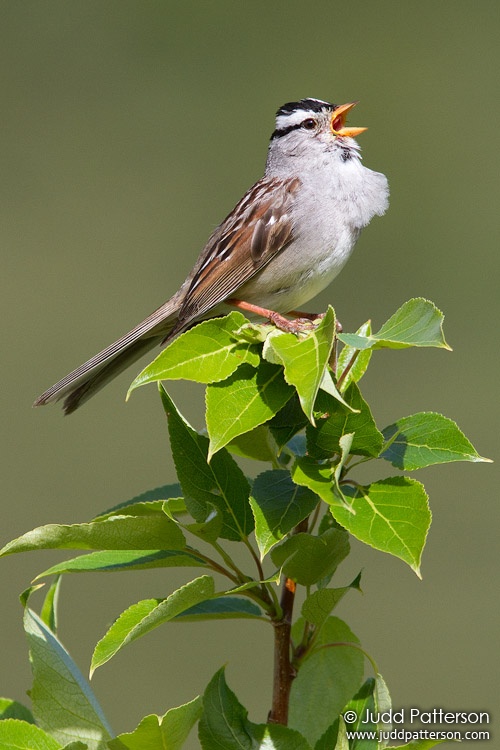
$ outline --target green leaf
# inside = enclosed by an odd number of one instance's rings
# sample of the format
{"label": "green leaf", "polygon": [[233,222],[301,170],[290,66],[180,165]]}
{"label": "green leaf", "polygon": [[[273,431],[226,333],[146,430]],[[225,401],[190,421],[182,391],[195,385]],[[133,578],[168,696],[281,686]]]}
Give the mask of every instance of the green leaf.
{"label": "green leaf", "polygon": [[343,530],[329,529],[318,537],[303,533],[294,534],[273,550],[271,556],[274,564],[282,569],[284,575],[302,585],[308,586],[314,584],[320,579],[333,573],[340,563],[349,554],[349,542],[347,536]]}
{"label": "green leaf", "polygon": [[405,477],[394,477],[379,481],[365,487],[360,486],[355,489],[347,485],[342,485],[342,497],[339,496],[336,486],[335,465],[319,465],[308,457],[297,459],[292,469],[293,482],[309,487],[330,505],[330,510],[337,522],[357,538],[373,547],[398,557],[408,563],[420,578],[420,561],[431,519],[426,492],[420,483]]}
{"label": "green leaf", "polygon": [[[378,727],[379,730],[390,731],[392,728],[392,712],[391,714],[392,704],[388,688],[382,675],[377,673],[375,677],[375,686],[374,693],[375,709],[380,716]],[[380,745],[384,747],[388,744],[388,740],[383,740]]]}
{"label": "green leaf", "polygon": [[254,344],[262,344],[266,339],[270,332],[276,330],[276,327],[272,324],[268,322],[257,323],[251,322],[245,317],[245,322],[235,333],[235,335],[239,340]]}
{"label": "green leaf", "polygon": [[344,733],[343,738],[345,741],[344,745],[343,745],[337,741],[339,737],[339,717],[341,722],[343,720],[340,716],[330,725],[314,746],[314,750],[349,750],[348,742],[345,736],[345,724],[344,727]]}
{"label": "green leaf", "polygon": [[[346,719],[351,711],[357,718],[349,723],[348,728],[350,732],[379,732],[390,733],[392,725],[391,701],[387,687],[381,675],[377,674],[375,679],[371,678],[366,681],[355,696],[343,709],[343,714]],[[389,743],[386,738],[379,741],[361,737],[352,739],[350,746],[351,750],[381,750]]]}
{"label": "green leaf", "polygon": [[337,480],[335,475],[336,465],[331,462],[320,464],[314,459],[308,456],[304,456],[296,459],[291,469],[291,475],[294,482],[302,486],[308,487],[329,505],[341,502],[341,498],[336,494],[336,486]]}
{"label": "green leaf", "polygon": [[133,498],[118,504],[96,516],[93,520],[100,520],[110,516],[123,515],[132,515],[136,516],[153,514],[156,512],[161,512],[165,501],[178,498],[183,494],[179,483],[174,483],[149,490]]}
{"label": "green leaf", "polygon": [[96,646],[93,654],[90,674],[109,660],[125,646],[167,621],[171,620],[183,611],[204,600],[211,598],[214,594],[214,580],[209,576],[202,576],[181,587],[165,599],[150,599],[141,601],[131,606],[120,615]]}
{"label": "green leaf", "polygon": [[8,719],[16,719],[33,724],[35,723],[34,717],[29,709],[22,704],[15,700],[6,698],[0,698],[0,721]]}
{"label": "green leaf", "polygon": [[173,620],[184,621],[195,621],[221,619],[262,618],[262,612],[259,607],[247,599],[241,597],[229,596],[220,596],[216,598],[207,600],[193,606],[176,616]]}
{"label": "green leaf", "polygon": [[222,382],[209,385],[206,390],[206,421],[210,442],[208,460],[223,447],[237,437],[270,420],[284,405],[292,395],[293,391],[284,381],[282,368],[263,361],[257,370],[247,365],[243,366],[231,376]]}
{"label": "green leaf", "polygon": [[267,424],[262,424],[250,431],[233,438],[227,447],[232,454],[251,459],[266,462],[274,463],[279,453],[279,448]]}
{"label": "green leaf", "polygon": [[376,706],[378,711],[383,712],[389,711],[392,707],[392,703],[387,685],[381,674],[377,673],[375,677],[375,691],[374,693]]}
{"label": "green leaf", "polygon": [[356,383],[352,383],[345,393],[345,399],[354,411],[347,410],[330,397],[325,394],[320,393],[316,402],[317,424],[316,428],[309,425],[306,429],[308,452],[310,456],[321,459],[328,458],[341,452],[339,444],[340,438],[346,434],[353,433],[353,440],[350,450],[351,454],[375,457],[379,455],[384,442],[383,437],[377,428],[369,407],[363,398]]}
{"label": "green leaf", "polygon": [[392,477],[375,482],[367,486],[354,488],[344,485],[343,491],[354,513],[350,513],[339,503],[330,505],[330,510],[335,519],[355,537],[374,548],[393,555],[403,560],[420,576],[420,560],[431,520],[431,516],[424,487],[418,481],[405,477]]}
{"label": "green leaf", "polygon": [[341,715],[338,720],[338,733],[335,748],[335,750],[349,750],[349,742],[347,738],[346,730],[346,726],[344,721]]}
{"label": "green leaf", "polygon": [[254,481],[250,501],[255,519],[255,533],[262,559],[269,551],[275,545],[299,523],[313,511],[318,502],[318,496],[307,488],[298,486],[292,482],[289,472],[285,470],[274,470],[261,473]]}
{"label": "green leaf", "polygon": [[130,516],[113,516],[102,520],[89,523],[68,525],[51,524],[37,528],[10,542],[0,551],[0,555],[43,549],[106,549],[110,550],[137,549],[180,549],[185,546],[185,540],[178,526],[163,514],[158,514],[138,517]]}
{"label": "green leaf", "polygon": [[136,550],[110,551],[106,550],[79,556],[55,565],[38,575],[36,580],[50,575],[66,573],[97,572],[118,572],[130,570],[143,570],[152,568],[175,567],[205,567],[206,563],[200,558],[196,556],[196,551],[158,550]]}
{"label": "green leaf", "polygon": [[199,720],[202,710],[201,698],[197,697],[187,704],[168,710],[164,716],[151,715],[144,717],[134,731],[121,734],[107,743],[110,750],[167,750],[181,750],[194,724]]}
{"label": "green leaf", "polygon": [[437,347],[450,349],[444,338],[442,327],[444,316],[431,301],[421,298],[415,298],[404,303],[376,334],[364,336],[357,334],[338,334],[338,338],[344,343],[352,348],[361,350],[385,348],[430,347]]}
{"label": "green leaf", "polygon": [[291,475],[294,482],[303,486],[308,487],[329,504],[334,501],[333,490],[333,477],[335,466],[331,463],[320,463],[314,458],[308,456],[304,456],[296,459],[291,469]]}
{"label": "green leaf", "polygon": [[[348,732],[376,732],[379,726],[368,718],[373,716],[376,710],[374,695],[375,685],[375,680],[372,678],[368,678],[353,698],[347,703],[342,712],[344,720],[346,723]],[[350,750],[377,750],[377,748],[382,747],[375,738],[360,737],[351,739],[349,744]],[[356,717],[354,721],[348,721],[352,715]]]}
{"label": "green leaf", "polygon": [[453,421],[437,413],[429,412],[421,412],[411,416],[405,417],[390,425],[383,430],[383,435],[388,444],[381,456],[398,468],[408,470],[414,470],[431,465],[456,461],[489,462],[477,453],[472,445]]}
{"label": "green leaf", "polygon": [[248,713],[225,682],[224,669],[220,669],[213,677],[206,689],[203,698],[204,711],[199,724],[199,740],[203,750],[256,750],[260,748],[267,750],[311,750],[310,746],[299,733],[281,725],[273,724],[255,724],[249,721],[247,717]]}
{"label": "green leaf", "polygon": [[341,403],[344,407],[349,408],[349,406],[338,389],[331,372],[329,369],[324,369],[323,376],[320,385],[320,390],[328,394]]}
{"label": "green leaf", "polygon": [[304,457],[307,453],[307,447],[306,438],[305,434],[298,434],[291,438],[286,445],[286,453],[280,457],[285,466],[291,456],[296,457]]}
{"label": "green leaf", "polygon": [[38,583],[40,584],[33,585],[24,590],[19,596],[20,603],[24,610],[27,605],[30,598],[35,592],[44,588],[46,584],[42,583]]}
{"label": "green leaf", "polygon": [[285,380],[296,388],[302,409],[310,422],[314,423],[313,411],[314,403],[330,358],[335,337],[335,314],[333,308],[329,307],[326,314],[319,324],[312,330],[300,335],[275,331],[268,336],[264,345],[263,356],[272,361],[283,364]]}
{"label": "green leaf", "polygon": [[[363,351],[351,346],[345,345],[342,349],[338,357],[336,371],[336,378],[341,392],[344,393],[352,382],[358,382],[364,375],[368,367],[372,353],[369,348]],[[371,337],[371,321],[368,321],[356,331],[356,335],[366,338]]]}
{"label": "green leaf", "polygon": [[253,743],[248,731],[248,712],[239,702],[235,695],[229,688],[225,680],[224,669],[220,669],[210,681],[203,696],[203,713],[199,723],[199,740],[203,750],[213,750],[217,748],[224,750],[253,750]]}
{"label": "green leaf", "polygon": [[220,537],[223,524],[223,517],[218,507],[212,506],[211,510],[203,523],[191,523],[183,525],[184,529],[199,538],[211,544],[212,544]]}
{"label": "green leaf", "polygon": [[129,394],[135,389],[145,384],[164,380],[183,379],[203,383],[210,383],[226,379],[242,364],[246,362],[256,367],[260,359],[255,347],[236,338],[234,334],[246,321],[245,316],[233,310],[227,317],[205,321],[192,328],[175,339],[136,377],[129,389]]}
{"label": "green leaf", "polygon": [[349,586],[337,588],[323,588],[319,589],[308,596],[303,603],[301,612],[303,617],[308,621],[320,629],[328,618],[333,610],[348,591],[352,589],[360,590],[359,582],[360,576],[358,575],[354,581]]}
{"label": "green leaf", "polygon": [[354,434],[352,433],[346,433],[339,439],[340,457],[334,471],[334,476],[333,474],[337,495],[342,503],[344,508],[350,512],[353,512],[350,506],[346,500],[340,486],[341,479],[343,470],[350,455],[353,442]]}
{"label": "green leaf", "polygon": [[[358,689],[362,681],[364,661],[362,653],[356,647],[327,645],[331,644],[360,643],[345,622],[335,617],[330,617],[325,623],[319,635],[314,652],[300,667],[297,676],[293,682],[290,699],[290,715],[289,726],[297,730],[313,745],[317,742],[338,715],[349,699]],[[294,625],[292,634],[293,640],[300,643],[304,626],[304,621],[301,617]]]}
{"label": "green leaf", "polygon": [[318,461],[308,456],[299,457],[292,466],[291,473],[294,482],[302,486],[307,486],[328,504],[341,504],[347,512],[354,513],[353,509],[344,496],[339,484],[342,471],[348,459],[354,437],[353,433],[347,433],[338,439],[340,456],[336,456],[331,460],[320,464]]}
{"label": "green leaf", "polygon": [[33,677],[33,684],[30,694],[33,706],[33,713],[39,726],[50,733],[55,740],[63,745],[80,740],[88,745],[89,750],[104,750],[112,732],[98,703],[87,681],[60,642],[35,613],[26,607],[24,614],[24,627],[28,639]]}
{"label": "green leaf", "polygon": [[271,432],[280,449],[284,446],[299,432],[308,424],[308,420],[303,411],[297,394],[295,393],[292,397],[268,424]]}
{"label": "green leaf", "polygon": [[250,486],[242,471],[227,451],[223,449],[214,456],[209,465],[207,461],[209,442],[205,436],[199,434],[183,419],[165,390],[161,387],[160,392],[167,417],[173,458],[178,477],[181,483],[187,507],[194,519],[200,523],[205,521],[212,511],[213,506],[217,507],[222,514],[223,522],[221,537],[232,540],[239,540],[249,535],[254,527],[253,517],[248,500],[250,492]]}
{"label": "green leaf", "polygon": [[59,592],[61,579],[58,575],[55,580],[51,584],[46,594],[42,607],[40,615],[42,620],[53,633],[57,634],[57,611]]}
{"label": "green leaf", "polygon": [[[346,722],[349,733],[361,732],[388,733],[391,729],[391,702],[387,687],[381,675],[377,673],[376,678],[368,678],[353,698],[347,703],[342,712],[343,717]],[[389,742],[383,738],[378,741],[365,736],[351,739],[349,744],[350,750],[382,750]]]}
{"label": "green leaf", "polygon": [[0,722],[0,750],[60,750],[61,746],[54,738],[38,727],[30,723],[20,720],[11,718]]}

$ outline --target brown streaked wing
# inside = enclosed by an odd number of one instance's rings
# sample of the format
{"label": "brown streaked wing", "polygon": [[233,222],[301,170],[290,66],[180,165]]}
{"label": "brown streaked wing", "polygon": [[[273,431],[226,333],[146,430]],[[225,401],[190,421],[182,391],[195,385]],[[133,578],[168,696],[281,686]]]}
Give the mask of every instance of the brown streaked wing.
{"label": "brown streaked wing", "polygon": [[292,234],[290,211],[300,181],[297,177],[284,180],[277,178],[263,178],[246,193],[230,215],[221,224],[210,237],[193,270],[187,292],[180,310],[176,330],[181,329],[190,321],[215,307],[229,297],[269,262],[290,241]]}

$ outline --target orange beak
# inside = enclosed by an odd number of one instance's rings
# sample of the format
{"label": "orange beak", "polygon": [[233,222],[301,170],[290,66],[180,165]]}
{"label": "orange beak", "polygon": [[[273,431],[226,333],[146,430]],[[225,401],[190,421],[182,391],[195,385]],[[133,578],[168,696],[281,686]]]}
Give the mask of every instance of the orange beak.
{"label": "orange beak", "polygon": [[351,102],[337,107],[332,114],[331,121],[331,126],[332,134],[337,137],[339,136],[350,137],[354,138],[366,130],[368,129],[364,127],[345,127],[345,122],[347,114],[358,102]]}

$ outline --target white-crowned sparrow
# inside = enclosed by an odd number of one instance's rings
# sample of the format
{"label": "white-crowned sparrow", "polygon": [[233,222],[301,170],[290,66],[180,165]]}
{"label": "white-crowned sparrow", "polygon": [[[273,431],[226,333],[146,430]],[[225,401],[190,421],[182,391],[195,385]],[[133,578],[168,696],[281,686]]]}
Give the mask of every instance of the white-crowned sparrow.
{"label": "white-crowned sparrow", "polygon": [[283,105],[277,112],[275,129],[270,141],[265,174],[245,195],[210,237],[191,272],[177,293],[136,327],[68,375],[36,399],[35,406],[64,398],[64,412],[71,413],[114,377],[156,344],[164,343],[197,321],[229,312],[229,304],[253,309],[270,317],[269,311],[284,313],[297,309],[325,288],[339,272],[349,257],[361,230],[377,214],[382,216],[388,205],[388,184],[385,176],[364,167],[354,138],[366,128],[345,127],[345,117],[355,104],[336,105],[316,99],[309,98]]}

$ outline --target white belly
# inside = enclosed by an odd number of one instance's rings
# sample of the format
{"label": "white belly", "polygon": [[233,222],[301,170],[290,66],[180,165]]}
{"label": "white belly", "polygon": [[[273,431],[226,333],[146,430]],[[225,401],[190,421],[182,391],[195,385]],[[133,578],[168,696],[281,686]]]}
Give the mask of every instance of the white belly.
{"label": "white belly", "polygon": [[352,251],[359,232],[351,229],[344,229],[334,243],[325,246],[324,238],[312,237],[298,239],[286,248],[252,279],[240,288],[235,296],[242,299],[279,312],[286,312],[293,309],[298,309],[325,289],[338,274],[346,263]]}

